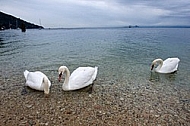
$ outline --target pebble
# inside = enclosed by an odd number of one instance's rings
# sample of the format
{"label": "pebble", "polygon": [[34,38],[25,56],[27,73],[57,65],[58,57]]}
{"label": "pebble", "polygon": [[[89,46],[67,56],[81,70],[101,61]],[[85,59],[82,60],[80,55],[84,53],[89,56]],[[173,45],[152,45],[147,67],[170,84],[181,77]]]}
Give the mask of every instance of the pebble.
{"label": "pebble", "polygon": [[31,105],[26,105],[27,108],[31,108],[32,107],[32,103]]}
{"label": "pebble", "polygon": [[154,116],[158,118],[159,116],[160,115],[156,115]]}
{"label": "pebble", "polygon": [[120,100],[123,101],[125,99],[121,97]]}

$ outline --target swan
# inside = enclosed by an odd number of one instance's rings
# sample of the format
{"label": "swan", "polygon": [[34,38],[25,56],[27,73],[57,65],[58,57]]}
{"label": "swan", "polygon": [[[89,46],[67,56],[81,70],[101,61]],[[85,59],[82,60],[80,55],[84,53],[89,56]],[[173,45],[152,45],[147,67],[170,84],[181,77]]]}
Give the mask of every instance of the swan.
{"label": "swan", "polygon": [[27,86],[33,89],[41,91],[44,91],[45,94],[49,94],[49,90],[50,90],[51,83],[47,76],[43,73],[39,71],[34,72],[30,72],[27,70],[24,71],[24,76],[26,80],[26,86]]}
{"label": "swan", "polygon": [[158,65],[155,69],[156,72],[161,73],[171,73],[177,71],[178,65],[178,64],[180,60],[179,58],[167,58],[167,59],[163,61],[162,59],[156,59],[152,62],[151,66],[151,70],[153,70],[154,67],[157,63]]}
{"label": "swan", "polygon": [[64,82],[62,86],[62,89],[65,91],[75,90],[83,88],[90,85],[91,83],[93,87],[93,82],[96,78],[98,70],[98,67],[79,67],[75,70],[73,71],[71,75],[70,76],[70,72],[69,69],[65,66],[60,66],[58,70],[59,74],[59,83],[62,77],[63,73],[65,73],[65,78]]}

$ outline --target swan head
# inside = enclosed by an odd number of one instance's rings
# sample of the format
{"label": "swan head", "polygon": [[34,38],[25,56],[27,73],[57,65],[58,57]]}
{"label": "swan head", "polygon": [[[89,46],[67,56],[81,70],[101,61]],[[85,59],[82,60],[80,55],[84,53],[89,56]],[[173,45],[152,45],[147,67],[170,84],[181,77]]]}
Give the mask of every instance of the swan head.
{"label": "swan head", "polygon": [[67,68],[66,66],[61,66],[61,68],[60,66],[58,70],[59,76],[58,81],[60,82],[63,74]]}
{"label": "swan head", "polygon": [[155,66],[156,64],[156,67],[159,63],[162,67],[163,63],[163,60],[161,59],[156,59],[152,62],[151,66],[151,70],[153,70]]}

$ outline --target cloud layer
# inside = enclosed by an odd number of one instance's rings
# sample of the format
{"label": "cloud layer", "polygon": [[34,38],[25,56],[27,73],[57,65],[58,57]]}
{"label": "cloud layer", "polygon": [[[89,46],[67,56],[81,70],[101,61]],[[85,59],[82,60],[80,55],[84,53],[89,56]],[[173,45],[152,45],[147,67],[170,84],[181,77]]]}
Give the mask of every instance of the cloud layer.
{"label": "cloud layer", "polygon": [[34,23],[39,25],[39,19],[44,27],[89,27],[119,26],[138,25],[190,25],[190,1],[186,0],[166,0],[168,1],[162,0],[157,1],[155,0],[133,0],[135,1],[127,0],[52,0],[47,0],[43,1],[35,0],[8,0],[0,2],[0,11],[13,15],[20,18]]}

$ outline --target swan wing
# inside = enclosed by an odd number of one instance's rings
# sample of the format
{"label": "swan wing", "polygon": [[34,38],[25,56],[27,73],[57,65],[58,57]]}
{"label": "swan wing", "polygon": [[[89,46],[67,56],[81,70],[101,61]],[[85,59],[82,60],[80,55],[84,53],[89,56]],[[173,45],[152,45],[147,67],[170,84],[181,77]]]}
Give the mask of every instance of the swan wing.
{"label": "swan wing", "polygon": [[42,84],[44,76],[47,76],[42,73],[43,72],[38,71],[36,72],[29,72],[27,76],[26,83],[26,85],[33,89],[44,91],[43,90]]}
{"label": "swan wing", "polygon": [[179,61],[181,61],[177,58],[169,58],[165,60],[164,60],[163,64],[160,70],[161,73],[171,73],[177,71]]}
{"label": "swan wing", "polygon": [[69,89],[72,90],[83,88],[91,84],[92,84],[96,77],[97,73],[97,68],[95,67],[96,68],[90,67],[80,67],[78,68],[74,71],[73,72],[70,77],[69,80]]}

